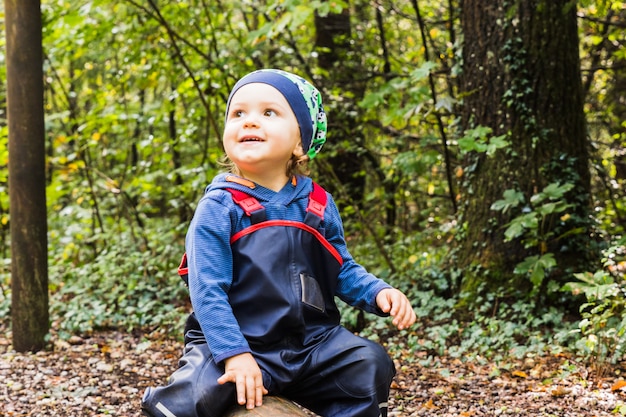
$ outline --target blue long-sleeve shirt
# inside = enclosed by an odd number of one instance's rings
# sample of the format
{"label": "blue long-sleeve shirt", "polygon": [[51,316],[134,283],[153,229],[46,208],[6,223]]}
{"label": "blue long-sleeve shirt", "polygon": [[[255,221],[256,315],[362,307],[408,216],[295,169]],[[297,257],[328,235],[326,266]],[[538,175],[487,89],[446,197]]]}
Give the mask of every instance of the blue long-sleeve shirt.
{"label": "blue long-sleeve shirt", "polygon": [[[234,202],[231,194],[226,188],[238,189],[254,197],[265,207],[267,220],[286,220],[303,221],[312,187],[312,180],[307,177],[298,177],[296,182],[290,182],[278,192],[256,185],[252,188],[229,180],[231,174],[221,174],[216,176],[199,202],[186,236],[186,250],[189,273],[188,277],[191,303],[216,363],[235,355],[252,351],[239,327],[228,300],[228,293],[233,280],[233,258],[230,241],[232,235],[251,225],[250,219]],[[342,223],[338,208],[329,194],[323,224],[326,238],[335,248],[344,260],[337,282],[336,295],[349,304],[378,315],[386,315],[376,306],[375,297],[381,290],[390,286],[367,271],[352,259],[345,242]]]}

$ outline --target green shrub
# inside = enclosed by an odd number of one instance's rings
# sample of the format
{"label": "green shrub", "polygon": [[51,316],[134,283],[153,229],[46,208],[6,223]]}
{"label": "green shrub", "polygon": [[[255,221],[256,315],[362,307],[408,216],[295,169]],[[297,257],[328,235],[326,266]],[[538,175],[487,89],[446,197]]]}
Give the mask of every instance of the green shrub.
{"label": "green shrub", "polygon": [[581,336],[575,341],[575,347],[578,354],[595,363],[600,371],[606,364],[614,364],[622,359],[626,351],[626,299],[626,283],[623,270],[625,255],[625,247],[626,239],[622,238],[607,249],[604,254],[604,269],[594,272],[587,272],[575,274],[577,281],[570,282],[563,286],[562,290],[578,295],[584,296],[586,301],[580,308],[581,319],[575,332]]}

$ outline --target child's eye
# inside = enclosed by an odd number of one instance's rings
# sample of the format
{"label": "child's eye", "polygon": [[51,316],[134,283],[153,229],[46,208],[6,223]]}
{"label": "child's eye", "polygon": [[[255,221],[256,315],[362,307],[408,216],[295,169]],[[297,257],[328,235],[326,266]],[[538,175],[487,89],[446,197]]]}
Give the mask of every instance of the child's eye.
{"label": "child's eye", "polygon": [[243,110],[240,110],[234,109],[230,111],[229,110],[228,119],[231,119],[240,118],[244,117],[245,113]]}
{"label": "child's eye", "polygon": [[275,116],[276,114],[276,112],[275,111],[271,109],[268,109],[264,111],[264,115],[269,117],[270,116]]}

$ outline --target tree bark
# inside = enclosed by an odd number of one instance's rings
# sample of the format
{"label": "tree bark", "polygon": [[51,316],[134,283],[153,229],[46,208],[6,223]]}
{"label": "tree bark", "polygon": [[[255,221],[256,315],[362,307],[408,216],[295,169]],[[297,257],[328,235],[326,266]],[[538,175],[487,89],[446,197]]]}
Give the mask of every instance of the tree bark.
{"label": "tree bark", "polygon": [[9,184],[11,251],[12,328],[14,349],[21,352],[38,350],[44,347],[46,334],[49,328],[47,251],[47,224],[45,168],[45,138],[43,104],[42,31],[40,5],[39,0],[5,0],[8,132],[9,130]]}
{"label": "tree bark", "polygon": [[[575,2],[568,0],[464,0],[461,19],[464,32],[462,90],[464,97],[462,123],[464,129],[485,125],[493,129],[493,136],[508,134],[510,145],[490,157],[483,153],[470,153],[464,162],[465,174],[461,209],[463,222],[467,227],[456,260],[459,267],[466,271],[476,268],[488,272],[489,277],[466,274],[461,288],[472,294],[484,283],[493,290],[531,289],[529,278],[513,274],[514,267],[528,256],[550,252],[556,256],[557,267],[544,282],[563,280],[571,273],[587,267],[594,259],[594,252],[590,245],[590,176],[580,68]],[[571,222],[552,217],[543,227],[562,238],[544,242],[534,247],[526,247],[520,239],[505,243],[503,231],[510,220],[522,212],[497,212],[491,209],[491,204],[502,198],[505,190],[512,189],[522,192],[526,200],[552,182],[572,182],[575,186],[564,198],[575,207],[569,211]],[[584,233],[567,233],[581,227]]]}
{"label": "tree bark", "polygon": [[[352,34],[350,16],[350,12],[347,7],[340,13],[329,13],[324,16],[315,15],[316,40],[315,45],[319,49],[318,64],[320,68],[327,72],[328,76],[325,80],[327,84],[327,91],[333,91],[338,87],[350,93],[342,96],[341,103],[332,102],[326,98],[325,106],[333,106],[334,120],[329,118],[329,140],[326,146],[333,151],[326,156],[336,175],[340,180],[345,191],[352,202],[360,202],[364,195],[365,186],[364,165],[363,158],[358,155],[363,144],[358,123],[354,114],[355,104],[363,93],[363,87],[358,80],[361,70],[358,66],[358,60],[350,58],[357,53],[352,47],[350,41]],[[334,184],[330,182],[326,186],[333,195],[338,197],[342,194],[334,188]],[[349,140],[347,147],[343,140]],[[343,205],[341,198],[338,204]]]}

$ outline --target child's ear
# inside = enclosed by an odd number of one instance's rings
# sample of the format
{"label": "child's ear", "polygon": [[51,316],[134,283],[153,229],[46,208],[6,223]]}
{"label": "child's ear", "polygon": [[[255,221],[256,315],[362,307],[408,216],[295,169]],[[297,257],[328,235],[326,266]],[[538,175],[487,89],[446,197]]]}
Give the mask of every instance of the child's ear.
{"label": "child's ear", "polygon": [[298,157],[302,156],[304,153],[302,145],[302,142],[299,142],[294,149],[293,154],[297,156]]}

